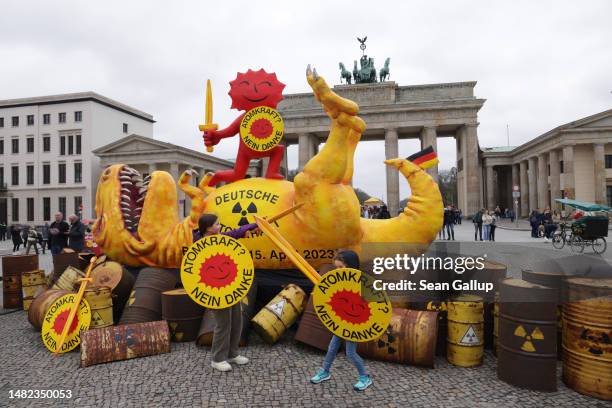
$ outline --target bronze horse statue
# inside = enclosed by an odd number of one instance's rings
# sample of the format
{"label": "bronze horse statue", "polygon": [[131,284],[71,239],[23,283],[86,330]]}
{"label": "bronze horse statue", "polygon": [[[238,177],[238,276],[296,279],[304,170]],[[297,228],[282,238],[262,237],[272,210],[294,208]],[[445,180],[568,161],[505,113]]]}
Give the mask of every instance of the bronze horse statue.
{"label": "bronze horse statue", "polygon": [[379,72],[379,74],[380,82],[386,81],[385,80],[390,77],[390,72],[389,68],[390,62],[390,58],[386,58],[384,65],[384,66]]}
{"label": "bronze horse statue", "polygon": [[343,78],[346,82],[346,83],[350,85],[352,81],[352,77],[350,72],[347,70],[342,62],[340,62],[339,65],[341,72],[340,80],[342,84],[342,82]]}

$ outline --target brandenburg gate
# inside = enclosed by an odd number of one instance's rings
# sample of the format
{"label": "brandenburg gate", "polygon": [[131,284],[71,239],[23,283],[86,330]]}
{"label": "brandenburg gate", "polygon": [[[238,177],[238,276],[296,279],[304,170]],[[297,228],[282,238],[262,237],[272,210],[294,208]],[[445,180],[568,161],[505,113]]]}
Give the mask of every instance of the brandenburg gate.
{"label": "brandenburg gate", "polygon": [[[399,152],[398,139],[419,138],[423,148],[431,145],[437,152],[437,138],[442,137],[454,137],[456,141],[458,205],[465,215],[471,214],[481,208],[483,203],[482,168],[477,134],[478,112],[486,100],[474,96],[475,82],[464,82],[402,86],[390,81],[337,86],[333,88],[335,92],[358,103],[360,107],[359,116],[365,120],[367,128],[362,136],[361,141],[385,141],[385,158],[406,157],[415,152]],[[299,145],[299,170],[316,154],[319,145],[328,136],[330,120],[311,93],[287,94],[278,106],[285,123],[286,143]],[[394,168],[386,167],[387,202],[390,212],[394,217],[399,211],[399,172]],[[437,167],[428,170],[437,181],[438,171]]]}

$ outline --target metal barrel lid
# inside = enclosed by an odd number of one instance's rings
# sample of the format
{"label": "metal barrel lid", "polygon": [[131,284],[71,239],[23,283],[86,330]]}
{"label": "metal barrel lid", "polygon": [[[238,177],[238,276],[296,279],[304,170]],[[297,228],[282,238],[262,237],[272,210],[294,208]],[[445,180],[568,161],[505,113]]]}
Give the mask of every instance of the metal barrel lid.
{"label": "metal barrel lid", "polygon": [[520,319],[547,321],[556,319],[558,299],[558,290],[556,289],[514,278],[507,278],[501,282],[499,294],[499,305],[500,315],[505,315]]}

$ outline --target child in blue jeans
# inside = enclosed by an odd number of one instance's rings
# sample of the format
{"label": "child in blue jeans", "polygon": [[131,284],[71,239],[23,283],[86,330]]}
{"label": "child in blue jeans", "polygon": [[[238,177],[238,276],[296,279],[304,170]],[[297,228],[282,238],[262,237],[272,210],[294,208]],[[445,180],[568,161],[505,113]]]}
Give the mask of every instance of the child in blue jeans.
{"label": "child in blue jeans", "polygon": [[[372,384],[372,380],[366,371],[363,360],[357,353],[357,343],[345,340],[346,357],[354,364],[358,371],[359,375],[358,381],[353,386],[356,391],[363,391]],[[330,370],[334,360],[341,345],[343,339],[335,335],[331,339],[328,349],[322,368],[310,379],[311,383],[318,384],[331,378]],[[350,268],[359,269],[360,264],[358,255],[354,251],[348,250],[340,250],[333,259],[334,265],[338,268]]]}

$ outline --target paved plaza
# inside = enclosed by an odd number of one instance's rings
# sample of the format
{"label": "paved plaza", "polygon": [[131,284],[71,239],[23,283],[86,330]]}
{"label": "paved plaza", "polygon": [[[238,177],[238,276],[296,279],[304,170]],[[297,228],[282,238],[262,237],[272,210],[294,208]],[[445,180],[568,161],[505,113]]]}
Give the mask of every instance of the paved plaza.
{"label": "paved plaza", "polygon": [[[293,341],[294,332],[290,331],[275,345],[264,344],[253,331],[250,335],[250,344],[243,352],[252,362],[227,373],[214,372],[210,367],[210,349],[197,347],[194,343],[172,343],[172,353],[79,369],[80,356],[78,350],[55,358],[43,347],[39,334],[28,324],[26,312],[2,310],[0,317],[0,341],[2,345],[0,379],[0,406],[156,407],[187,406],[218,407],[280,407],[284,406],[305,407],[546,407],[609,407],[609,403],[586,397],[567,388],[561,381],[561,363],[558,364],[558,392],[546,393],[523,390],[509,385],[497,379],[495,357],[487,350],[483,366],[469,369],[451,366],[444,358],[437,358],[435,370],[389,363],[365,361],[374,379],[374,385],[361,394],[352,390],[352,385],[356,380],[356,371],[342,353],[335,362],[332,380],[319,385],[312,385],[308,381],[322,362],[323,352]],[[549,243],[529,238],[529,231],[497,229],[497,243],[473,243],[473,224],[465,223],[455,229],[457,242],[436,241],[434,247],[457,244],[462,251],[487,252],[510,265],[509,274],[518,275],[521,268],[544,256],[563,258],[572,255],[568,249],[554,250]],[[19,389],[72,390],[72,398],[68,400],[9,400],[9,391]],[[48,254],[40,257],[40,266],[50,272],[51,258]],[[609,249],[602,257],[590,255],[584,256],[603,262],[611,258]],[[11,253],[5,240],[1,245],[3,255]]]}

